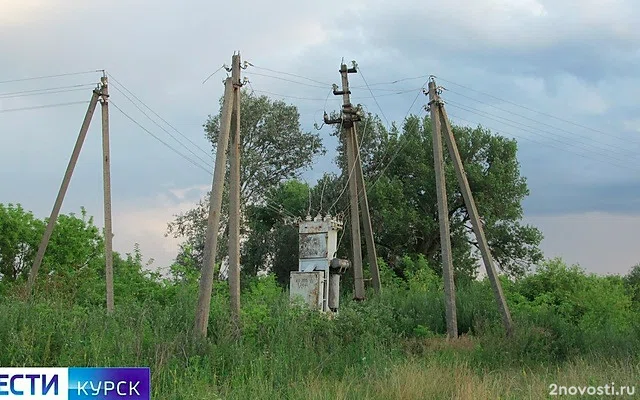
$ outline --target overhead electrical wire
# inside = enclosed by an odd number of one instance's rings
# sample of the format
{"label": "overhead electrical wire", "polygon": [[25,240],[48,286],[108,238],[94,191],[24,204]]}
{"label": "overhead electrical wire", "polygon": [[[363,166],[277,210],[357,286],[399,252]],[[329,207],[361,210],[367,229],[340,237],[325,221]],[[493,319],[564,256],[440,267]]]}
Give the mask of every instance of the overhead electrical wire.
{"label": "overhead electrical wire", "polygon": [[[120,109],[115,104],[114,106],[133,122],[173,151],[194,165],[206,171],[209,175],[213,176],[213,165],[195,154],[192,150],[146,114],[123,90],[128,93],[148,110],[197,148],[203,150],[156,112],[148,106],[137,96],[111,74],[108,74],[111,80],[111,85],[128,100],[144,115],[153,123],[170,136],[177,142],[191,153],[195,157],[203,163],[206,167],[180,152],[165,142],[145,128],[138,122]],[[270,199],[265,194],[265,205],[273,210],[278,212],[284,216],[295,217],[295,215],[280,204]],[[212,154],[204,153],[214,161],[215,159]],[[279,209],[268,203],[269,202],[278,205]]]}
{"label": "overhead electrical wire", "polygon": [[0,97],[5,98],[3,97],[8,97],[24,95],[29,94],[38,94],[41,92],[46,92],[62,90],[67,89],[87,87],[95,87],[97,83],[89,83],[87,84],[81,84],[59,87],[28,90],[19,91],[6,93],[0,93]]}
{"label": "overhead electrical wire", "polygon": [[263,70],[279,74],[295,77],[302,79],[304,79],[324,86],[332,86],[332,84],[324,82],[297,74],[286,72],[276,70],[262,67],[254,65],[249,63],[250,66],[256,69]]}
{"label": "overhead electrical wire", "polygon": [[[490,107],[510,114],[541,125],[551,128],[582,139],[586,138],[584,136],[574,132],[549,124],[543,122],[511,111],[494,105],[451,90],[450,89],[446,89],[448,93],[452,93],[455,95],[486,105]],[[611,144],[606,142],[595,140],[597,139],[589,139],[591,140],[611,148],[617,151],[622,151],[636,155],[638,154],[634,151],[617,146]]]}
{"label": "overhead electrical wire", "polygon": [[[389,162],[383,162],[383,165],[386,164],[376,178],[371,186],[366,189],[369,190],[375,186],[382,176],[386,170],[405,147],[407,143],[403,143],[403,144],[399,146],[388,161]],[[407,119],[417,100],[422,93],[423,95],[423,90],[429,81],[427,79],[419,90],[410,106],[405,114],[402,124]],[[386,150],[381,160],[385,160],[387,156],[388,150]]]}
{"label": "overhead electrical wire", "polygon": [[[450,104],[453,107],[476,115],[495,121],[504,125],[512,127],[520,130],[526,132],[536,135],[540,135],[539,132],[532,130],[516,125],[506,122],[504,122],[498,119],[490,117],[483,113],[479,113],[456,105]],[[614,157],[611,157],[606,154],[596,153],[601,155],[601,157],[616,161],[626,162],[626,160],[619,159]],[[548,138],[546,136],[545,138],[567,145],[571,146],[571,143],[565,142],[552,137]],[[569,148],[564,150],[574,154],[579,154]],[[620,165],[614,163],[610,163],[613,165],[620,166]],[[510,122],[514,121],[508,120]]]}
{"label": "overhead electrical wire", "polygon": [[87,91],[87,89],[85,88],[77,88],[75,89],[70,89],[54,91],[46,92],[31,93],[19,94],[8,96],[1,96],[0,94],[0,99],[7,99],[25,97],[44,95],[61,94],[66,93],[83,91]]}
{"label": "overhead electrical wire", "polygon": [[[214,158],[211,154],[205,151],[199,146],[195,143],[187,136],[180,131],[155,111],[152,109],[129,89],[112,75],[108,74],[112,81],[116,84],[115,88],[121,92],[130,101],[135,104],[126,94],[119,90],[117,86],[119,86],[136,100],[144,107],[163,122],[175,132],[190,143],[193,146],[201,152],[207,157],[213,160]],[[168,131],[167,133],[171,136],[173,136]],[[184,144],[182,145],[187,148]],[[163,127],[162,129],[166,131]],[[192,152],[191,150],[188,151]]]}
{"label": "overhead electrical wire", "polygon": [[[169,144],[157,136],[132,117],[125,112],[112,100],[110,100],[110,104],[115,108],[122,114],[141,129],[145,132],[164,145],[172,151],[192,164],[197,167],[204,171],[209,175],[214,176],[210,169],[208,169],[200,164],[179,151]],[[207,166],[211,166],[207,164]]]}
{"label": "overhead electrical wire", "polygon": [[[261,90],[255,89],[254,92],[261,93],[284,98],[289,98],[293,99],[302,100],[322,102],[327,102],[327,98],[317,98],[303,97],[288,95]],[[415,91],[419,89],[410,89],[412,90],[400,91],[392,93],[381,94],[376,96],[354,96],[355,100],[362,99],[372,99],[375,97],[381,97],[401,95]]]}
{"label": "overhead electrical wire", "polygon": [[588,160],[598,162],[605,163],[624,169],[635,169],[640,171],[640,168],[636,166],[622,165],[590,157],[584,154],[574,152],[551,144],[543,142],[538,141],[529,137],[515,134],[515,133],[489,126],[465,119],[459,116],[449,113],[449,116],[461,121],[467,122],[476,126],[483,126],[496,132],[500,132],[501,131],[509,134],[517,138],[521,139],[544,146],[548,147],[553,148],[562,152],[569,152],[575,155],[579,156]]}
{"label": "overhead electrical wire", "polygon": [[22,78],[8,80],[0,81],[0,84],[28,81],[54,78],[72,76],[88,74],[101,72],[101,70],[89,70],[91,71],[76,72],[53,75],[42,76]]}
{"label": "overhead electrical wire", "polygon": [[[410,80],[423,79],[432,76],[427,74],[428,75],[422,75],[414,77],[403,78],[392,81],[375,83],[370,84],[369,86],[374,87],[372,86],[390,85]],[[352,88],[364,88],[366,87],[360,86],[356,86]]]}
{"label": "overhead electrical wire", "polygon": [[309,87],[326,89],[327,87],[331,87],[331,85],[325,85],[319,86],[321,85],[310,84],[289,79],[275,76],[271,75],[263,74],[255,72],[247,72],[246,74],[258,76],[266,77],[270,78],[298,84],[300,85]]}
{"label": "overhead electrical wire", "polygon": [[300,100],[316,101],[321,102],[325,102],[325,99],[319,98],[298,97],[298,96],[285,95],[271,92],[262,90],[252,89],[253,91],[257,93],[261,93],[284,98],[288,98]]}
{"label": "overhead electrical wire", "polygon": [[225,68],[225,66],[224,64],[221,66],[207,77],[207,78],[203,80],[202,84],[204,85],[207,81],[217,73],[224,68]]}
{"label": "overhead electrical wire", "polygon": [[[356,166],[355,162],[354,165],[350,168],[346,183],[337,198],[332,205],[328,209],[328,213],[334,208],[345,193],[351,179],[353,179],[353,174]],[[357,146],[354,150],[356,152],[355,157],[356,161],[361,160],[360,155],[360,151],[362,144],[360,141]],[[368,118],[367,118],[364,125],[362,137],[366,136],[368,122]],[[341,119],[340,129],[342,129],[343,124],[345,119]]]}
{"label": "overhead electrical wire", "polygon": [[373,99],[381,113],[386,122],[388,130],[390,127],[389,121],[383,111],[372,90],[370,86],[367,82],[363,74],[362,73],[362,69],[358,65],[358,71],[364,82]]}
{"label": "overhead electrical wire", "polygon": [[72,105],[83,104],[88,104],[90,101],[79,101],[75,102],[59,103],[54,104],[42,105],[38,106],[24,107],[9,109],[0,109],[0,113],[4,113],[21,111],[41,109],[50,108],[60,107]]}
{"label": "overhead electrical wire", "polygon": [[155,125],[163,131],[173,139],[177,143],[199,160],[204,163],[208,165],[208,161],[205,160],[194,152],[191,148],[175,137],[174,135],[152,118],[134,102],[121,90],[116,86],[112,85],[112,87],[122,94],[125,98],[131,102],[141,113]]}
{"label": "overhead electrical wire", "polygon": [[640,143],[640,140],[634,140],[634,138],[624,137],[619,136],[609,133],[587,126],[550,114],[527,107],[509,100],[503,99],[485,92],[474,89],[468,86],[457,83],[440,77],[436,77],[438,80],[453,84],[462,88],[473,91],[480,94],[487,96],[499,101],[513,105],[520,108],[564,122],[581,128],[586,129],[599,134],[609,137],[616,137],[623,140],[627,141],[631,140]]}
{"label": "overhead electrical wire", "polygon": [[543,137],[546,139],[561,143],[570,146],[583,145],[582,150],[588,151],[601,156],[624,162],[629,161],[624,159],[623,160],[608,153],[619,154],[614,151],[591,145],[590,143],[565,141],[566,140],[572,140],[562,136],[556,135],[556,133],[540,129],[536,127],[524,124],[518,121],[506,118],[471,107],[464,104],[461,104],[448,100],[444,103],[449,105],[480,116],[499,122],[496,118],[512,123],[516,124],[524,128],[524,130],[536,135]]}
{"label": "overhead electrical wire", "polygon": [[[125,112],[116,104],[110,99],[110,104],[138,127],[179,156],[198,168],[206,172],[208,175],[213,176],[213,165],[205,163],[206,166],[204,166],[178,150],[152,132],[135,119]],[[277,202],[265,195],[265,206],[281,214],[286,217],[295,217],[295,215]],[[276,205],[280,206],[280,209],[268,203],[270,202]]]}

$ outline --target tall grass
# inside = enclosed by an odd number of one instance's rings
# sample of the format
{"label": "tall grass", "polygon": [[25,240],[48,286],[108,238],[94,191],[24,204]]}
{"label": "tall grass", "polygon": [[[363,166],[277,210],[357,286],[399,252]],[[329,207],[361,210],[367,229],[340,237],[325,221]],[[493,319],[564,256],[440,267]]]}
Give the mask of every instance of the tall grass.
{"label": "tall grass", "polygon": [[271,278],[252,284],[243,294],[243,337],[236,341],[229,328],[227,291],[224,283],[217,286],[212,301],[209,338],[199,341],[193,339],[192,328],[196,289],[190,286],[174,287],[162,303],[154,301],[119,303],[115,315],[107,316],[102,306],[80,306],[52,298],[41,298],[29,303],[6,297],[0,300],[0,366],[147,366],[151,367],[153,393],[155,399],[341,399],[482,399],[486,398],[531,399],[546,398],[550,383],[584,385],[610,382],[638,384],[639,368],[640,332],[634,324],[627,330],[595,330],[578,332],[570,323],[554,314],[524,312],[524,307],[514,307],[518,330],[513,338],[504,338],[490,292],[480,284],[462,287],[458,291],[458,314],[460,329],[465,335],[453,342],[445,339],[443,298],[441,292],[429,290],[411,292],[390,288],[383,295],[364,302],[343,301],[341,312],[333,318],[290,306],[286,295]]}

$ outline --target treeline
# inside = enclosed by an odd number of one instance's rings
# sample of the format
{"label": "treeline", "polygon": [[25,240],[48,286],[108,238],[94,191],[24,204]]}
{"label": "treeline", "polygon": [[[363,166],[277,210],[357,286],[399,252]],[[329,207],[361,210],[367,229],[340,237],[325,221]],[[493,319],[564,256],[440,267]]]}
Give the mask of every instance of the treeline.
{"label": "treeline", "polygon": [[[208,339],[194,342],[192,331],[199,273],[175,263],[168,278],[148,271],[138,249],[129,254],[114,257],[116,314],[106,315],[102,234],[85,214],[61,216],[56,231],[65,233],[53,238],[32,302],[22,301],[27,272],[44,223],[17,206],[1,205],[0,210],[1,245],[0,318],[0,366],[149,365],[153,371],[154,395],[169,399],[200,398],[218,393],[223,398],[268,398],[274,396],[301,398],[317,389],[307,383],[328,380],[322,391],[332,391],[341,380],[363,382],[405,363],[437,363],[438,368],[470,369],[481,376],[490,371],[538,371],[541,367],[559,371],[574,362],[609,366],[599,377],[623,382],[638,373],[629,366],[637,365],[640,348],[640,266],[625,276],[596,276],[556,259],[546,261],[534,272],[515,279],[503,278],[503,285],[517,328],[513,338],[505,338],[490,286],[487,280],[463,280],[457,286],[458,324],[462,337],[457,344],[447,345],[442,280],[425,256],[406,256],[397,260],[402,276],[381,259],[383,293],[362,302],[349,302],[349,287],[343,295],[342,309],[336,318],[328,319],[320,314],[289,306],[286,288],[278,284],[275,275],[245,279],[242,294],[242,338],[237,340],[230,329],[227,282],[215,283]],[[345,390],[357,397],[370,390],[363,383]],[[593,380],[594,374],[580,378]]]}
{"label": "treeline", "polygon": [[[388,383],[400,378],[386,374],[404,374],[406,369],[432,372],[449,368],[475,382],[490,371],[500,371],[513,387],[513,371],[528,370],[532,373],[560,373],[565,368],[593,371],[587,376],[571,375],[585,380],[597,377],[603,381],[625,382],[639,373],[630,366],[637,365],[640,352],[640,267],[635,267],[627,276],[596,276],[557,260],[546,261],[534,273],[501,281],[517,327],[513,338],[505,338],[491,289],[487,280],[460,280],[457,285],[458,325],[462,337],[457,344],[447,345],[442,277],[423,255],[405,256],[395,261],[402,276],[381,259],[383,294],[361,302],[349,302],[350,287],[346,284],[339,316],[330,320],[320,314],[290,307],[286,288],[279,284],[274,273],[262,278],[244,278],[242,294],[242,338],[238,341],[232,332],[229,317],[229,291],[225,281],[215,283],[207,340],[194,342],[192,331],[199,274],[198,270],[175,263],[167,277],[148,271],[137,247],[129,254],[115,256],[114,269],[116,312],[111,316],[106,315],[103,237],[87,214],[60,216],[31,302],[24,302],[26,276],[45,223],[18,206],[0,204],[0,366],[104,366],[143,365],[151,366],[154,395],[165,399],[210,398],[218,393],[222,398],[305,398],[316,390],[317,398],[346,391],[353,398],[391,398],[390,388],[348,382],[366,382],[371,376],[386,377]],[[434,386],[434,393],[454,395],[459,386]],[[504,394],[504,382],[495,382],[498,391],[486,395]],[[515,398],[531,388],[515,386]],[[423,377],[422,396],[431,377]]]}

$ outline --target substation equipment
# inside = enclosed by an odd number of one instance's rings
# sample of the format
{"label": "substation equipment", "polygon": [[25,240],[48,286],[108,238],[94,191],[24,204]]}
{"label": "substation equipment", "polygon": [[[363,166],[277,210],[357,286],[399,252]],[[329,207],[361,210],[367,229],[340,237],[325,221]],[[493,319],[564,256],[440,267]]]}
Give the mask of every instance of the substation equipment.
{"label": "substation equipment", "polygon": [[319,215],[313,219],[309,216],[299,223],[299,260],[298,271],[290,272],[290,297],[291,301],[302,299],[310,308],[325,312],[337,312],[339,307],[340,278],[350,266],[349,260],[335,258],[338,244],[338,231],[344,227],[342,222],[328,215],[323,218]]}

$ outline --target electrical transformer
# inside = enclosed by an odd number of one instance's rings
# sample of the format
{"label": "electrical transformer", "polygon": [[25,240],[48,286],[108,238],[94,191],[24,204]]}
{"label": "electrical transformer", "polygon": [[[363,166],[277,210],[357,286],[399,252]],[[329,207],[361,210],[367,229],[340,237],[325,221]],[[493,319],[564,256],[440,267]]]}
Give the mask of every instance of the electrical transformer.
{"label": "electrical transformer", "polygon": [[301,298],[310,308],[326,312],[337,312],[339,305],[339,297],[340,277],[349,266],[349,261],[334,258],[337,251],[338,231],[343,228],[342,223],[328,216],[323,218],[319,215],[313,219],[309,216],[299,224],[299,260],[298,271],[290,272],[290,297],[292,301],[297,298]]}

